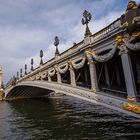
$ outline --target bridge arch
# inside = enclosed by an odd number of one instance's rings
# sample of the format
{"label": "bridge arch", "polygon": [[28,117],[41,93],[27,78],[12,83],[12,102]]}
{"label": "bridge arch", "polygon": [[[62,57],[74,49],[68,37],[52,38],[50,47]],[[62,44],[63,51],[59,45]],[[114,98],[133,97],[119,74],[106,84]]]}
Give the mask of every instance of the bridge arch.
{"label": "bridge arch", "polygon": [[49,89],[45,88],[35,85],[33,83],[30,85],[24,84],[20,84],[13,87],[5,96],[6,99],[11,99],[26,98],[31,98],[44,96],[46,96],[44,95],[49,96],[50,92],[51,93],[55,91],[53,89]]}

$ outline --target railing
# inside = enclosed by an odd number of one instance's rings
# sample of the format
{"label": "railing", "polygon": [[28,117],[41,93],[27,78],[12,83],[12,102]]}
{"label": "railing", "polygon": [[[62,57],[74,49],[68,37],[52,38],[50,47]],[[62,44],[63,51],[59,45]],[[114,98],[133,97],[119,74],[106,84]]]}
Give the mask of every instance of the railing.
{"label": "railing", "polygon": [[120,18],[119,18],[113,22],[109,25],[96,33],[92,35],[92,42],[94,42],[98,40],[106,35],[107,35],[111,32],[116,30],[117,29],[121,27],[121,25]]}

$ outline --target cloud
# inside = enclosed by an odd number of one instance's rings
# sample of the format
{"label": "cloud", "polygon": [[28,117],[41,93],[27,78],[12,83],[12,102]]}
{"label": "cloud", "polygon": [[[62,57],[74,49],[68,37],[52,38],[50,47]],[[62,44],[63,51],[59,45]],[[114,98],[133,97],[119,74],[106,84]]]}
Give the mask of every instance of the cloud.
{"label": "cloud", "polygon": [[3,67],[4,71],[4,82],[6,83],[10,77],[14,75],[20,68],[24,68],[24,64],[28,64],[28,68],[30,68],[30,62],[31,58],[34,58],[35,66],[38,66],[40,60],[39,56],[39,52],[41,49],[44,51],[44,55],[43,60],[46,61],[54,57],[55,49],[53,45],[54,37],[57,35],[60,39],[60,43],[59,47],[60,53],[72,46],[74,42],[79,43],[84,37],[85,27],[81,23],[82,14],[85,9],[89,10],[93,15],[92,21],[89,25],[91,32],[94,33],[98,31],[106,26],[121,15],[125,9],[127,4],[127,0],[123,1],[119,0],[118,1],[114,0],[89,0],[85,2],[85,0],[76,1],[74,0],[69,1],[65,0],[54,1],[52,0],[21,0],[23,1],[15,0],[3,0],[0,6],[0,19],[1,17],[0,24],[0,63]]}
{"label": "cloud", "polygon": [[27,28],[19,28],[8,27],[4,28],[0,28],[1,32],[0,33],[0,42],[1,50],[4,51],[8,52],[10,55],[14,54],[14,55],[16,54],[17,56],[21,56],[23,54],[18,54],[20,51],[22,52],[24,48],[24,51],[30,51],[32,48],[32,52],[33,50],[33,45],[35,45],[35,47],[38,47],[38,48],[34,48],[34,49],[38,49],[39,47],[38,44],[45,40],[46,39],[47,41],[47,35],[45,31],[39,30],[31,30]]}

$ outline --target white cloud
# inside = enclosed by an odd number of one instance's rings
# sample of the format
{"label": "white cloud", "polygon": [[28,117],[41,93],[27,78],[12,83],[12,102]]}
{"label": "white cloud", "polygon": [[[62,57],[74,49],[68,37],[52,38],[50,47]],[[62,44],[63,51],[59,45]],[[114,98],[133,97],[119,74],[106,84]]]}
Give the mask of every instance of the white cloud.
{"label": "white cloud", "polygon": [[123,13],[122,11],[117,12],[117,11],[113,12],[112,12],[105,16],[100,19],[96,20],[91,23],[91,29],[93,33],[97,32],[98,31],[111,23],[121,16]]}
{"label": "white cloud", "polygon": [[61,52],[72,46],[74,42],[78,43],[84,38],[85,27],[81,24],[82,12],[86,9],[93,13],[93,18],[89,26],[92,33],[94,33],[109,24],[114,20],[119,17],[122,13],[119,8],[121,1],[110,0],[90,1],[85,2],[84,0],[78,1],[71,0],[73,1],[62,0],[58,1],[44,0],[36,1],[38,0],[21,0],[23,1],[15,0],[5,0],[0,7],[0,19],[1,17],[0,26],[0,63],[3,67],[4,71],[4,81],[6,82],[13,75],[23,67],[24,69],[24,64],[28,64],[28,68],[30,69],[30,62],[31,58],[34,58],[35,66],[37,66],[40,60],[39,55],[39,51],[42,49],[44,52],[44,61],[46,61],[53,57],[55,52],[55,48],[53,45],[53,40],[54,36],[58,35],[60,39],[60,43],[59,48],[60,52]]}

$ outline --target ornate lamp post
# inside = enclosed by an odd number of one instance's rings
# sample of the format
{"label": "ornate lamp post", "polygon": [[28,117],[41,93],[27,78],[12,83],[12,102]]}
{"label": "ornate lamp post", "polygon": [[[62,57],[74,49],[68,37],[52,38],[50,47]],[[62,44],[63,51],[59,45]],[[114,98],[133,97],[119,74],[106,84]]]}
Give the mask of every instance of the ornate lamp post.
{"label": "ornate lamp post", "polygon": [[85,37],[92,35],[91,34],[91,33],[89,29],[88,24],[90,21],[92,17],[91,13],[86,10],[83,12],[83,15],[84,19],[83,17],[81,21],[83,25],[86,25]]}
{"label": "ornate lamp post", "polygon": [[25,64],[25,75],[27,75],[27,64]]}
{"label": "ornate lamp post", "polygon": [[56,47],[55,56],[59,55],[58,44],[59,46],[59,38],[56,36],[54,39],[54,44]]}
{"label": "ornate lamp post", "polygon": [[22,77],[22,67],[20,70],[20,77]]}
{"label": "ornate lamp post", "polygon": [[31,62],[31,71],[33,71],[33,67],[34,61],[32,57]]}
{"label": "ornate lamp post", "polygon": [[40,56],[41,60],[40,61],[40,65],[43,65],[43,59],[42,61],[43,54],[43,50],[40,50]]}

